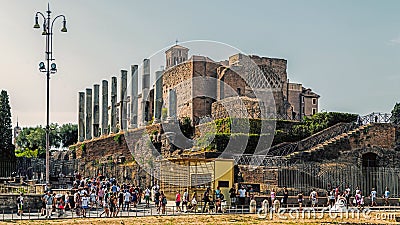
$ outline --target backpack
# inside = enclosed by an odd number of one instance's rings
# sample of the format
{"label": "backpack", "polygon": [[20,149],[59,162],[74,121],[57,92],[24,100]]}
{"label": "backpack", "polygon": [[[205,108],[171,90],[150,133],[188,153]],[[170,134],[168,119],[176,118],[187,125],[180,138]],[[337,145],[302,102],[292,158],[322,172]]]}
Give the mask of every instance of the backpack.
{"label": "backpack", "polygon": [[163,197],[162,202],[165,206],[167,203],[167,201],[166,197]]}
{"label": "backpack", "polygon": [[20,197],[17,197],[16,202],[16,204],[20,204]]}
{"label": "backpack", "polygon": [[221,192],[220,196],[220,200],[224,200],[224,196]]}

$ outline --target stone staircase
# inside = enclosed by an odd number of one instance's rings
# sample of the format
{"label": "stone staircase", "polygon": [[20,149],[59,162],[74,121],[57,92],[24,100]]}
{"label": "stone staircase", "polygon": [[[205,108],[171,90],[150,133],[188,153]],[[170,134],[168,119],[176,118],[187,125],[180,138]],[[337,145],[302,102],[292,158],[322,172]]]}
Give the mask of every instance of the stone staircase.
{"label": "stone staircase", "polygon": [[309,148],[305,149],[301,151],[297,151],[287,155],[286,158],[290,159],[299,158],[319,152],[329,147],[347,139],[351,136],[368,128],[372,126],[372,124],[366,124],[354,128],[354,129],[347,131],[346,131],[342,133],[323,142]]}

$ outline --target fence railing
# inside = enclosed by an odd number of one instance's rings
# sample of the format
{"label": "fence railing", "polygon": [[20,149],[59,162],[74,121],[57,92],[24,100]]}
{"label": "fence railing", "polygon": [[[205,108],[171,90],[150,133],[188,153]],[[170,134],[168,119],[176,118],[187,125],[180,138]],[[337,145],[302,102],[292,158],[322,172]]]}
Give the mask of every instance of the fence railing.
{"label": "fence railing", "polygon": [[308,193],[313,189],[331,190],[333,188],[339,187],[339,190],[343,191],[346,187],[350,187],[354,192],[358,186],[364,196],[369,196],[373,187],[381,197],[387,188],[388,188],[392,197],[400,197],[400,168],[378,167],[365,167],[353,165],[345,165],[333,163],[323,168],[314,164],[301,163],[287,167],[283,167],[279,168],[278,177],[278,186],[283,187],[283,186]]}
{"label": "fence railing", "polygon": [[[146,208],[132,208],[126,209],[122,207],[117,207],[115,212],[106,213],[103,208],[90,208],[83,211],[83,209],[70,209],[66,210],[62,209],[53,209],[51,213],[45,212],[43,213],[41,209],[25,209],[22,214],[17,214],[18,210],[4,210],[0,211],[0,221],[31,220],[44,220],[55,219],[60,220],[65,219],[88,218],[119,218],[157,216],[168,216],[191,215],[210,215],[233,214],[254,214],[261,213],[261,215],[267,215],[266,213],[271,213],[269,215],[279,212],[280,213],[289,213],[294,211],[299,211],[299,204],[287,204],[283,205],[279,204],[262,204],[259,203],[255,205],[232,205],[222,204],[218,210],[216,205],[207,205],[203,211],[204,205],[198,205],[196,210],[190,209],[184,207],[179,210],[177,206],[167,206],[158,208],[153,206]],[[324,213],[330,213],[328,205],[318,205],[312,208],[310,204],[304,203],[302,206],[302,210]],[[379,212],[400,212],[400,206],[396,205],[390,205],[388,206],[377,206],[367,209]],[[353,206],[349,211],[352,212],[359,210],[359,209]]]}

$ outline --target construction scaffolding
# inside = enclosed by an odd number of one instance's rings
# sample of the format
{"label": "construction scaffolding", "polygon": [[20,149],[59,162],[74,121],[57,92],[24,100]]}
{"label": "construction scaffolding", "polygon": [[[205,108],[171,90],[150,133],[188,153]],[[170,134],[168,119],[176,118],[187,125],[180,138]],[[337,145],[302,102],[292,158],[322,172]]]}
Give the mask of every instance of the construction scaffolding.
{"label": "construction scaffolding", "polygon": [[198,198],[208,188],[215,190],[219,185],[222,192],[228,193],[229,189],[233,184],[233,174],[234,160],[230,159],[217,159],[195,158],[170,158],[161,160],[158,162],[160,166],[159,183],[161,189],[169,198],[173,198],[178,190],[182,194],[186,188],[191,193],[195,192],[198,193]]}

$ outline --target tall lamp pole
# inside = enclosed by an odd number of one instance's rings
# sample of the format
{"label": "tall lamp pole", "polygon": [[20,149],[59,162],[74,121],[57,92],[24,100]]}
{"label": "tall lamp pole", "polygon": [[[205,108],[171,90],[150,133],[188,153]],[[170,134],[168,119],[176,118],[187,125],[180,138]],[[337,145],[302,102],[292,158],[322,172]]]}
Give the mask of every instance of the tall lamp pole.
{"label": "tall lamp pole", "polygon": [[64,15],[57,15],[52,21],[50,16],[51,12],[48,3],[48,8],[46,12],[47,14],[47,18],[42,12],[36,12],[35,17],[35,22],[34,29],[40,29],[39,20],[39,14],[43,19],[43,30],[42,35],[44,35],[46,39],[46,49],[45,53],[46,63],[42,62],[39,63],[39,71],[45,73],[46,73],[47,89],[47,96],[46,127],[45,129],[46,133],[46,181],[47,185],[50,182],[49,177],[49,168],[50,166],[49,161],[50,155],[49,151],[50,145],[49,135],[50,131],[49,120],[49,97],[50,99],[49,91],[49,87],[50,75],[57,72],[56,63],[49,63],[55,59],[52,56],[52,44],[53,26],[55,21],[59,18],[63,17],[63,26],[60,32],[67,32],[66,23],[66,19]]}

